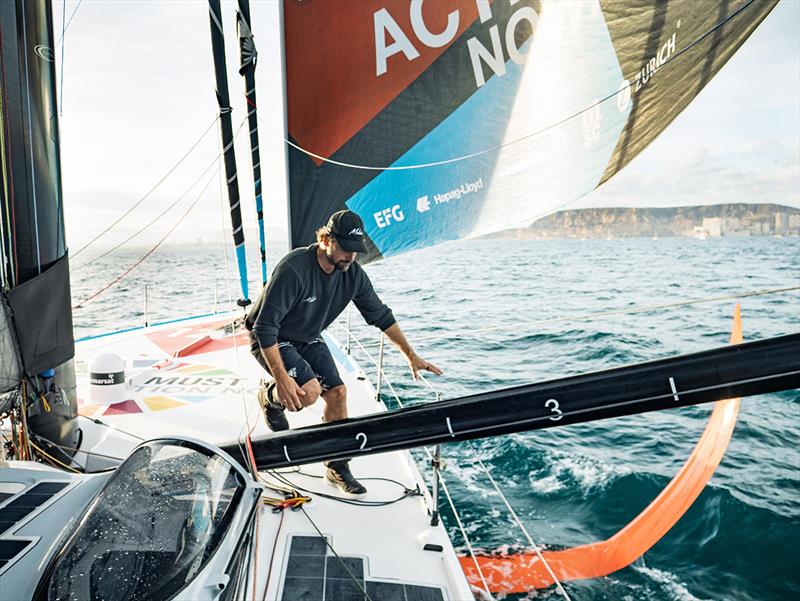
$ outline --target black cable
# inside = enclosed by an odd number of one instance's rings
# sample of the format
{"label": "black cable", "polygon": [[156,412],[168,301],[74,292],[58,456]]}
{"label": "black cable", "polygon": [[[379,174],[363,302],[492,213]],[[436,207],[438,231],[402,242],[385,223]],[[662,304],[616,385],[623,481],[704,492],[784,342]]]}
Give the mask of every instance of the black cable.
{"label": "black cable", "polygon": [[99,419],[95,418],[87,418],[89,417],[85,418],[98,425],[101,425],[140,441],[145,441],[146,439],[137,435],[130,433],[115,426],[112,426],[103,422]]}
{"label": "black cable", "polygon": [[[423,496],[419,488],[413,489],[409,489],[403,484],[399,482],[383,478],[361,478],[366,481],[373,480],[386,480],[394,483],[404,488],[403,495],[395,499],[383,501],[371,501],[352,499],[304,488],[289,480],[279,473],[270,471],[271,475],[288,486],[305,493],[317,496],[331,500],[357,506],[370,507],[376,507],[387,506],[399,502],[406,498],[416,496]],[[302,475],[310,475],[300,472],[296,472]],[[322,476],[314,476],[320,478]]]}
{"label": "black cable", "polygon": [[321,531],[302,506],[301,505],[300,509],[325,543],[328,548],[337,559],[363,595],[367,601],[373,601],[366,591],[365,580],[363,586],[361,581],[358,580],[347,565],[342,559]]}

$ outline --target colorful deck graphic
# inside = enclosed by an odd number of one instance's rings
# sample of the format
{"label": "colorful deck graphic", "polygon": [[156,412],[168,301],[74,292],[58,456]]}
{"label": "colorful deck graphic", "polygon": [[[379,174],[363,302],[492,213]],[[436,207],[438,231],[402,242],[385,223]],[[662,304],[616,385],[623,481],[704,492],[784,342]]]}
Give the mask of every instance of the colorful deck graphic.
{"label": "colorful deck graphic", "polygon": [[221,396],[240,393],[240,379],[233,371],[218,367],[177,362],[160,369],[147,368],[144,372],[134,375],[134,384],[130,391],[132,398],[116,403],[105,405],[87,403],[79,405],[79,414],[90,417],[148,413],[189,407]]}

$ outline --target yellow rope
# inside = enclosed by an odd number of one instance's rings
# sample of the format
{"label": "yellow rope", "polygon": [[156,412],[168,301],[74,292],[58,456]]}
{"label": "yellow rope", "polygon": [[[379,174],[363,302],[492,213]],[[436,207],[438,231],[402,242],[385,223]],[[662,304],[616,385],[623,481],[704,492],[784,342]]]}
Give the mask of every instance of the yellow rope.
{"label": "yellow rope", "polygon": [[46,452],[30,440],[29,443],[37,452],[49,460],[57,464],[63,468],[74,473],[80,473],[80,471],[64,463],[53,457]]}

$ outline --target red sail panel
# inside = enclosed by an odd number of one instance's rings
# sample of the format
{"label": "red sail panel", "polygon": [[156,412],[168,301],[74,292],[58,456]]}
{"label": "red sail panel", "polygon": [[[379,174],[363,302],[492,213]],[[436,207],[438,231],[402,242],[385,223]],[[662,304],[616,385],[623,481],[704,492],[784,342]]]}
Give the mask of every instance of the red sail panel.
{"label": "red sail panel", "polygon": [[[412,19],[412,7],[408,1],[364,2],[348,3],[345,11],[339,2],[309,2],[290,0],[284,3],[284,14],[288,132],[295,142],[309,152],[327,158],[379,113],[401,92],[434,62],[478,17],[477,3],[454,0],[440,0],[422,3],[422,20],[425,30],[435,35],[446,30],[449,15],[455,11],[459,13],[457,32],[449,43],[437,48],[427,46],[418,39]],[[388,54],[400,43],[404,49],[390,54],[386,59],[386,71],[379,74],[381,68],[376,47],[380,42],[375,36],[378,31],[383,32]],[[392,40],[393,23],[402,35]],[[312,157],[317,166],[323,161]]]}
{"label": "red sail panel", "polygon": [[[704,489],[723,457],[733,432],[738,414],[740,399],[730,399],[717,402],[701,437],[687,461],[665,488],[641,513],[622,529],[607,540],[558,551],[542,552],[543,557],[559,581],[564,581],[602,577],[628,566],[660,540],[688,509]],[[477,561],[492,593],[521,593],[537,588],[545,588],[555,583],[544,564],[534,552],[510,556],[460,557],[462,568],[473,586],[483,587],[474,561]],[[742,342],[742,329],[740,307],[736,304],[730,343],[735,344]]]}

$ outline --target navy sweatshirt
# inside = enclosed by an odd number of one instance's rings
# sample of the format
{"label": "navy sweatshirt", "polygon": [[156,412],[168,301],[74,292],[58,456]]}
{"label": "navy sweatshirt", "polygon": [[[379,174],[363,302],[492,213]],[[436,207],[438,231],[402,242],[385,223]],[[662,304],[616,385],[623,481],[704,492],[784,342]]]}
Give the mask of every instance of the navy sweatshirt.
{"label": "navy sweatshirt", "polygon": [[330,325],[352,300],[368,324],[376,326],[383,331],[395,323],[395,319],[391,311],[377,296],[367,275],[359,264],[353,262],[347,271],[335,270],[331,275],[323,271],[317,259],[317,244],[308,247],[296,249],[287,254],[275,267],[271,280],[250,311],[246,319],[246,326],[252,333],[261,348],[268,348],[280,340],[308,343],[319,337],[322,331]]}

